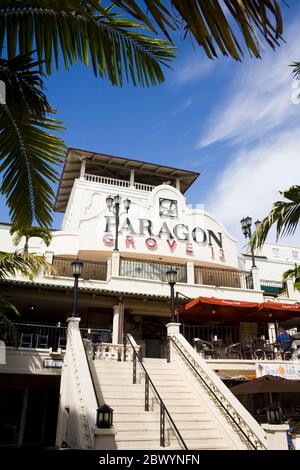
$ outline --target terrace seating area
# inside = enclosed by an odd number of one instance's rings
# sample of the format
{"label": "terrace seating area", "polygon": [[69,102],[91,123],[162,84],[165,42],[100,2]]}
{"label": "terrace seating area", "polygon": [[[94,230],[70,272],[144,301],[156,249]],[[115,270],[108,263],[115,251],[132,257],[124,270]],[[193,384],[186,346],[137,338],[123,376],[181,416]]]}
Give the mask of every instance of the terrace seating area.
{"label": "terrace seating area", "polygon": [[[222,359],[245,360],[300,360],[300,340],[292,338],[290,342],[278,342],[274,339],[277,337],[276,332],[269,328],[264,328],[264,324],[259,326],[259,334],[245,338],[239,330],[239,326],[194,326],[183,325],[183,333],[186,338],[193,346],[196,351],[205,359]],[[193,335],[197,332],[197,336]]]}
{"label": "terrace seating area", "polygon": [[[54,351],[66,349],[66,334],[67,326],[59,323],[55,325],[30,323],[11,323],[9,326],[3,323],[0,323],[0,340],[3,340],[8,347],[39,349],[51,349]],[[92,340],[95,343],[111,343],[112,337],[111,328],[103,329],[80,328],[81,334],[83,338]]]}
{"label": "terrace seating area", "polygon": [[208,342],[199,338],[194,338],[193,341],[195,350],[205,359],[237,359],[244,360],[248,359],[253,360],[300,360],[300,348],[293,348],[285,349],[282,344],[278,344],[276,343],[270,344],[268,340],[255,339],[250,342],[245,342],[235,343],[225,347],[223,347],[220,340],[218,345],[214,344],[216,342]]}

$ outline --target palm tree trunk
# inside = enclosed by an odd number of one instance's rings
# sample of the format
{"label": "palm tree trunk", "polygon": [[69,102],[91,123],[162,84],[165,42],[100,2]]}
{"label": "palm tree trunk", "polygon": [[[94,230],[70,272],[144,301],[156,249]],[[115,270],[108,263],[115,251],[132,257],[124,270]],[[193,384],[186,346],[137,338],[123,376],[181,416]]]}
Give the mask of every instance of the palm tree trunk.
{"label": "palm tree trunk", "polygon": [[25,236],[25,239],[24,252],[26,254],[28,253],[29,245],[29,237]]}

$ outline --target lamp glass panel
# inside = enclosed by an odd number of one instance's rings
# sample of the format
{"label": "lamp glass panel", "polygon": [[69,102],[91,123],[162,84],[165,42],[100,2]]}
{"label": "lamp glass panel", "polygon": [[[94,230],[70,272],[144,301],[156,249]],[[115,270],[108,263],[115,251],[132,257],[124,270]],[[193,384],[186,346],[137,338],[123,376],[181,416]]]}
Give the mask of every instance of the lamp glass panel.
{"label": "lamp glass panel", "polygon": [[111,208],[113,204],[113,200],[114,201],[112,196],[108,196],[106,199],[106,202],[108,209],[112,209]]}
{"label": "lamp glass panel", "polygon": [[166,279],[169,284],[175,284],[177,279],[177,271],[173,269],[169,269],[171,270],[166,271]]}
{"label": "lamp glass panel", "polygon": [[80,276],[82,272],[83,264],[83,262],[78,259],[71,263],[72,267],[73,275],[76,276]]}

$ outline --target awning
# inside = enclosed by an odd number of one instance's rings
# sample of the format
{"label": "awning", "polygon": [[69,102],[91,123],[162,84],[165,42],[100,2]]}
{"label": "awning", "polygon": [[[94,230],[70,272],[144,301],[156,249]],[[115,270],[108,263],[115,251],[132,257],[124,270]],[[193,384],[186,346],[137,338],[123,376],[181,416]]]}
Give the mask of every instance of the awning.
{"label": "awning", "polygon": [[267,322],[288,320],[291,318],[300,316],[300,309],[299,305],[276,302],[266,302],[260,303],[234,300],[203,297],[199,297],[185,304],[181,312],[181,319],[184,321],[220,321],[225,320],[242,322],[240,321]]}

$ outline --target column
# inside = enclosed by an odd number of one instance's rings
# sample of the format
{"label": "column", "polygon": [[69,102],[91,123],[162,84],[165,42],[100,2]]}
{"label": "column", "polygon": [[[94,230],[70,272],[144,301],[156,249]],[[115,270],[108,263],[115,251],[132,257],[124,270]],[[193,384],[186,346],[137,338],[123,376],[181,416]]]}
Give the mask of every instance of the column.
{"label": "column", "polygon": [[112,259],[111,272],[111,276],[114,277],[119,276],[120,264],[120,253],[115,251],[113,251],[112,254]]}
{"label": "column", "polygon": [[80,179],[84,179],[86,167],[86,160],[84,159],[82,160],[81,161],[80,175]]}
{"label": "column", "polygon": [[124,314],[124,306],[122,302],[120,302],[120,303],[113,306],[113,324],[112,339],[112,343],[115,344],[122,344],[123,340],[123,336]]}
{"label": "column", "polygon": [[112,261],[111,259],[107,259],[107,271],[106,280],[108,281],[110,278],[112,274]]}
{"label": "column", "polygon": [[261,424],[262,427],[266,433],[267,437],[267,440],[269,447],[270,450],[288,450],[287,433],[288,428],[289,430],[289,425],[285,424],[278,425],[272,424]]}
{"label": "column", "polygon": [[272,344],[276,342],[276,331],[275,324],[273,323],[268,323],[268,334],[271,345]]}
{"label": "column", "polygon": [[287,294],[288,298],[293,299],[295,298],[294,281],[294,279],[287,279],[286,284],[287,282]]}
{"label": "column", "polygon": [[130,187],[134,187],[135,179],[135,170],[130,170]]}
{"label": "column", "polygon": [[119,331],[120,313],[119,304],[113,306],[113,324],[112,339],[112,343],[115,344],[119,344]]}
{"label": "column", "polygon": [[45,257],[46,261],[50,264],[53,264],[54,253],[50,251],[46,251],[45,253]]}
{"label": "column", "polygon": [[181,191],[180,182],[180,178],[176,178],[176,189],[179,191]]}
{"label": "column", "polygon": [[194,262],[192,261],[188,261],[186,262],[187,280],[187,284],[195,284],[194,266]]}
{"label": "column", "polygon": [[261,290],[260,277],[259,268],[255,267],[256,268],[252,268],[251,270],[253,281],[253,289],[256,290]]}

